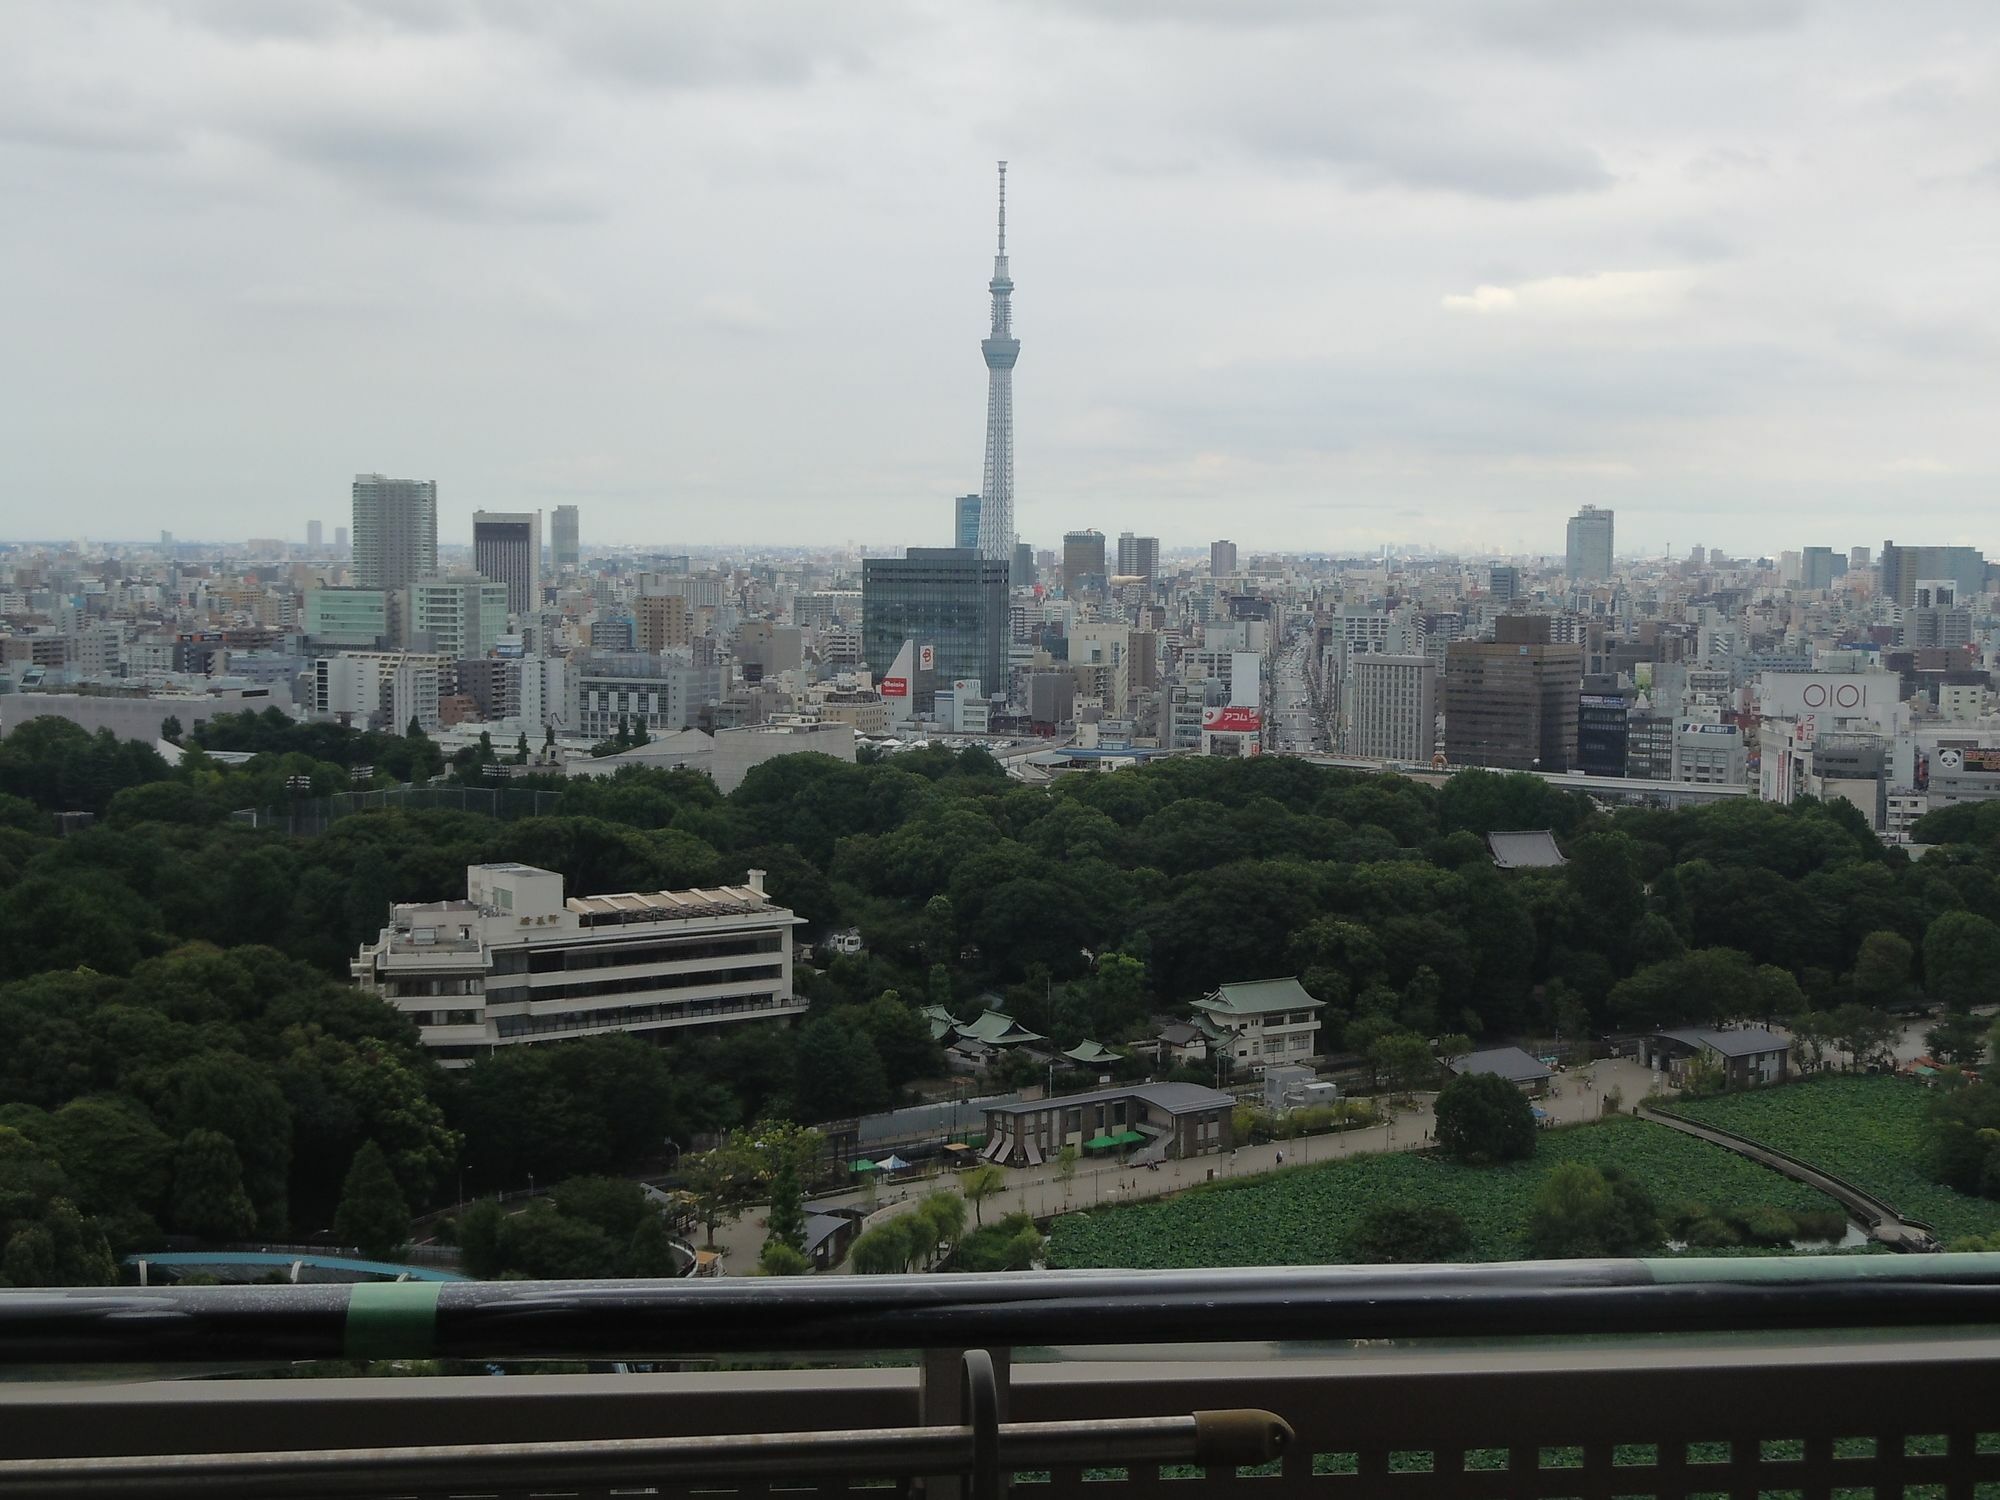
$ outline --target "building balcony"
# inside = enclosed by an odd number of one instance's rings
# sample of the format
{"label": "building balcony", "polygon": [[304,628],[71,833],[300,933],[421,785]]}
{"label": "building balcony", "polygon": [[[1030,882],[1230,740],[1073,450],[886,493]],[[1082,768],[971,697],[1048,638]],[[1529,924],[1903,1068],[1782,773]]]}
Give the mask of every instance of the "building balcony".
{"label": "building balcony", "polygon": [[[927,1495],[1119,1496],[1515,1497],[1989,1497],[2000,1493],[2000,1256],[1880,1257],[1827,1260],[1580,1262],[1486,1266],[656,1282],[136,1289],[0,1293],[0,1495],[846,1494],[872,1480],[893,1496],[924,1473]],[[662,1373],[283,1380],[287,1360],[344,1358],[648,1362]],[[182,1380],[177,1364],[240,1378]]]}

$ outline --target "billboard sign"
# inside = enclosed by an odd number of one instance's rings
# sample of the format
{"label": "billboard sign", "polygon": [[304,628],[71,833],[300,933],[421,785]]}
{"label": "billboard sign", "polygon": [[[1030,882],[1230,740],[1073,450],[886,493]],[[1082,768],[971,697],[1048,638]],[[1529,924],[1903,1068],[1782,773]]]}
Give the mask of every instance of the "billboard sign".
{"label": "billboard sign", "polygon": [[1261,713],[1254,707],[1229,706],[1225,707],[1208,707],[1203,710],[1202,730],[1211,733],[1237,733],[1252,734],[1262,732]]}
{"label": "billboard sign", "polygon": [[1895,673],[1871,671],[1851,673],[1793,673],[1765,672],[1760,675],[1757,692],[1759,709],[1764,716],[1796,720],[1810,714],[1836,719],[1865,719],[1882,722],[1892,715],[1901,698],[1901,680]]}
{"label": "billboard sign", "polygon": [[918,658],[920,671],[929,672],[935,670],[935,646],[931,644],[925,644],[919,648]]}
{"label": "billboard sign", "polygon": [[886,698],[907,698],[909,694],[909,685],[906,677],[886,677],[881,680],[879,687],[880,694]]}
{"label": "billboard sign", "polygon": [[1938,770],[1949,773],[2000,774],[2000,749],[1944,747],[1935,752],[1935,765]]}

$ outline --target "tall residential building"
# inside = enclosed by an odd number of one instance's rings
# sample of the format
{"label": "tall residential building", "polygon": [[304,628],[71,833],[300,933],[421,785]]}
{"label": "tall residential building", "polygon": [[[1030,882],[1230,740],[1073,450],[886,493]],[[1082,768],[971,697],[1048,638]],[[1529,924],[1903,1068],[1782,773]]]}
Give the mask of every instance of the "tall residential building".
{"label": "tall residential building", "polygon": [[1502,616],[1496,623],[1496,640],[1455,642],[1447,648],[1444,693],[1446,755],[1452,765],[1515,770],[1568,771],[1576,760],[1583,647],[1571,644],[1550,644],[1547,616]]}
{"label": "tall residential building", "polygon": [[1343,707],[1341,751],[1354,756],[1428,765],[1435,747],[1437,665],[1430,655],[1366,653],[1355,656],[1342,683]]}
{"label": "tall residential building", "polygon": [[1063,583],[1066,591],[1073,594],[1089,579],[1103,580],[1107,575],[1105,537],[1095,528],[1065,533],[1063,540]]}
{"label": "tall residential building", "polygon": [[552,516],[551,529],[552,567],[557,574],[577,571],[580,565],[580,542],[579,509],[575,504],[555,506]]}
{"label": "tall residential building", "polygon": [[981,496],[977,494],[967,494],[956,497],[953,502],[953,546],[961,549],[978,550],[979,542],[981,506]]}
{"label": "tall residential building", "polygon": [[1849,558],[1830,547],[1809,545],[1802,550],[1800,568],[1800,586],[1808,590],[1822,590],[1830,587],[1835,579],[1845,575],[1848,569]]}
{"label": "tall residential building", "polygon": [[1566,576],[1571,580],[1609,580],[1612,576],[1614,512],[1586,504],[1568,523],[1567,539]]}
{"label": "tall residential building", "polygon": [[1210,574],[1212,578],[1234,577],[1237,573],[1238,563],[1238,552],[1235,542],[1228,540],[1219,540],[1211,542],[1210,553]]}
{"label": "tall residential building", "polygon": [[408,645],[414,650],[434,652],[451,660],[482,657],[492,651],[500,636],[506,633],[510,608],[507,584],[478,576],[460,575],[417,580],[408,590]]}
{"label": "tall residential building", "polygon": [[889,671],[905,641],[934,649],[929,685],[916,684],[911,695],[921,709],[923,696],[937,683],[963,679],[977,680],[988,695],[1004,694],[1008,683],[1007,654],[1009,639],[1008,583],[1009,563],[960,549],[910,548],[905,558],[868,558],[863,561],[863,646],[865,662],[878,677]]}
{"label": "tall residential building", "polygon": [[541,564],[541,516],[539,512],[505,513],[480,510],[473,513],[474,567],[481,576],[505,584],[508,610],[523,615],[539,605]]}
{"label": "tall residential building", "polygon": [[318,549],[323,545],[324,532],[322,521],[316,520],[308,520],[306,532],[306,543],[309,548]]}
{"label": "tall residential building", "polygon": [[1881,592],[1884,597],[1905,608],[1914,607],[1919,580],[1951,580],[1957,587],[1957,598],[1970,599],[1985,591],[1985,558],[1979,549],[1967,546],[1934,546],[1904,547],[1885,540],[1881,550]]}
{"label": "tall residential building", "polygon": [[1153,579],[1158,576],[1159,538],[1147,536],[1136,536],[1129,531],[1119,535],[1116,572],[1118,576]]}
{"label": "tall residential building", "polygon": [[352,485],[354,583],[361,588],[400,591],[419,579],[437,572],[437,494],[435,481],[398,480],[379,474],[357,474]]}
{"label": "tall residential building", "polygon": [[345,551],[349,546],[350,531],[347,526],[336,526],[335,531],[335,545],[338,550]]}
{"label": "tall residential building", "polygon": [[1011,565],[1016,538],[1014,514],[1015,487],[1012,373],[1021,346],[1011,329],[1011,281],[1006,250],[1005,178],[1006,161],[999,165],[998,246],[989,288],[992,304],[990,334],[982,343],[983,357],[989,371],[989,401],[979,527],[979,553],[983,558]]}

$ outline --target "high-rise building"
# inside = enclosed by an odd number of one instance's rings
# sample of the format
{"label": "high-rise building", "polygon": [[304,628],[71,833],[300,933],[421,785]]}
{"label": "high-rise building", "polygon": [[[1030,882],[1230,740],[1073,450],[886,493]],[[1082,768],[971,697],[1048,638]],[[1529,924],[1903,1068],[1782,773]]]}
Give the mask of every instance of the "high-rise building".
{"label": "high-rise building", "polygon": [[1624,695],[1616,692],[1585,692],[1579,696],[1577,769],[1589,775],[1624,777],[1627,773],[1631,704]]}
{"label": "high-rise building", "polygon": [[1856,572],[1866,571],[1871,565],[1871,551],[1865,546],[1857,546],[1850,549],[1848,565],[1849,569]]}
{"label": "high-rise building", "polygon": [[953,546],[960,549],[978,550],[979,546],[981,496],[977,494],[969,494],[956,497],[953,502]]}
{"label": "high-rise building", "polygon": [[505,513],[480,510],[473,515],[474,566],[481,576],[505,584],[508,610],[521,615],[538,606],[540,598],[541,516],[539,512]]}
{"label": "high-rise building", "polygon": [[1238,556],[1236,544],[1229,540],[1219,540],[1211,542],[1210,553],[1210,574],[1212,578],[1224,578],[1233,577],[1237,574]]}
{"label": "high-rise building", "polygon": [[1428,765],[1435,748],[1437,665],[1429,655],[1367,653],[1355,656],[1342,683],[1343,709],[1341,752],[1361,757]]}
{"label": "high-rise building", "polygon": [[1073,594],[1093,579],[1101,581],[1107,576],[1105,537],[1095,528],[1065,533],[1063,541],[1063,583],[1066,591]]}
{"label": "high-rise building", "polygon": [[1833,580],[1844,575],[1848,569],[1849,559],[1828,546],[1807,546],[1802,551],[1800,569],[1800,586],[1808,590],[1821,590],[1831,587]]}
{"label": "high-rise building", "polygon": [[865,663],[878,675],[888,672],[906,641],[932,650],[928,685],[920,681],[911,693],[919,709],[928,706],[921,700],[939,681],[978,680],[989,695],[1005,692],[1009,636],[1008,585],[1009,563],[962,549],[910,548],[904,558],[866,558],[863,563],[863,647]]}
{"label": "high-rise building", "polygon": [[336,526],[335,531],[335,545],[338,550],[345,551],[349,546],[350,530],[345,526]]}
{"label": "high-rise building", "polygon": [[1033,587],[1035,580],[1035,565],[1032,545],[1017,541],[1010,570],[1010,586],[1018,588]]}
{"label": "high-rise building", "polygon": [[1130,532],[1124,532],[1118,537],[1117,576],[1144,578],[1150,580],[1158,576],[1159,541],[1157,537],[1137,536]]}
{"label": "high-rise building", "polygon": [[979,554],[986,559],[1011,564],[1015,542],[1014,500],[1015,496],[1014,441],[1011,377],[1021,344],[1011,331],[1011,282],[1006,247],[1005,181],[1006,161],[999,162],[998,246],[989,288],[992,305],[990,334],[982,343],[982,353],[989,372],[989,402],[979,524]]}
{"label": "high-rise building", "polygon": [[575,504],[555,506],[552,516],[551,531],[552,566],[557,574],[576,571],[580,565],[580,546],[579,509]]}
{"label": "high-rise building", "polygon": [[1489,591],[1493,600],[1502,603],[1511,602],[1520,596],[1520,569],[1511,565],[1493,565],[1489,570]]}
{"label": "high-rise building", "polygon": [[1984,591],[1986,564],[1981,550],[1967,546],[1934,546],[1904,547],[1885,540],[1881,550],[1881,592],[1884,597],[1905,608],[1914,607],[1919,580],[1948,580],[1957,585],[1957,598],[1968,599]]}
{"label": "high-rise building", "polygon": [[350,588],[316,588],[305,592],[303,631],[316,646],[382,648],[389,644],[392,632],[390,597],[385,591]]}
{"label": "high-rise building", "polygon": [[1446,754],[1452,765],[1515,770],[1567,771],[1576,761],[1583,646],[1551,643],[1547,616],[1502,616],[1493,641],[1455,641],[1447,647],[1444,695]]}
{"label": "high-rise building", "polygon": [[354,582],[358,587],[399,591],[437,570],[437,494],[435,481],[399,480],[378,473],[356,475],[352,486]]}
{"label": "high-rise building", "polygon": [[1609,580],[1612,576],[1614,512],[1586,504],[1568,523],[1567,539],[1566,576],[1571,580]]}
{"label": "high-rise building", "polygon": [[323,523],[317,519],[308,521],[306,532],[306,543],[309,548],[318,549],[323,545]]}

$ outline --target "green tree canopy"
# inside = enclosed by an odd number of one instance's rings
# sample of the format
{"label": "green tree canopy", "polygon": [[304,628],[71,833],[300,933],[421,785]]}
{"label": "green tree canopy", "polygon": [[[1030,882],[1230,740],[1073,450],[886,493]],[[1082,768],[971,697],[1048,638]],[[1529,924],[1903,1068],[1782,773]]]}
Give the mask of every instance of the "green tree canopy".
{"label": "green tree canopy", "polygon": [[355,1244],[371,1258],[388,1259],[409,1239],[409,1209],[381,1147],[369,1140],[357,1151],[345,1179],[333,1226],[335,1234],[345,1243]]}
{"label": "green tree canopy", "polygon": [[1469,1073],[1455,1078],[1439,1093],[1435,1106],[1436,1140],[1447,1154],[1470,1163],[1487,1164],[1531,1157],[1535,1148],[1535,1128],[1532,1109],[1524,1093],[1513,1082],[1494,1074]]}

